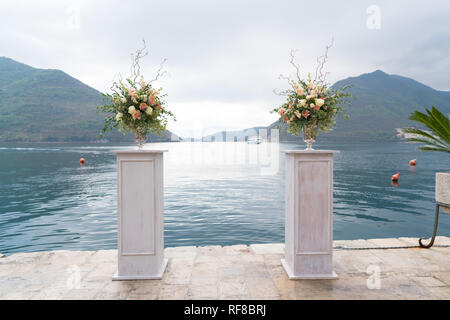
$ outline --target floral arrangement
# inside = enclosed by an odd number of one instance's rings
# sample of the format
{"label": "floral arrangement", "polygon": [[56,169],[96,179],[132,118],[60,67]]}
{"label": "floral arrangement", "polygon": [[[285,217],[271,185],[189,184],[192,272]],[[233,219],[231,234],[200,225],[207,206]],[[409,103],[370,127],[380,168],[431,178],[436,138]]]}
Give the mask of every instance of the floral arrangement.
{"label": "floral arrangement", "polygon": [[138,140],[145,140],[146,135],[150,132],[154,132],[160,135],[166,130],[166,126],[169,118],[176,119],[173,115],[165,106],[165,102],[163,99],[166,95],[161,93],[163,88],[156,89],[152,86],[152,82],[156,81],[165,72],[161,72],[162,68],[162,63],[155,79],[145,83],[144,77],[140,73],[140,69],[139,60],[149,53],[145,49],[145,41],[144,48],[139,50],[133,56],[132,71],[132,75],[124,81],[121,79],[114,81],[111,87],[112,93],[103,95],[112,103],[98,107],[99,111],[107,114],[104,127],[100,136],[102,137],[104,133],[116,128],[124,134],[128,132],[134,132],[141,148],[143,142]]}
{"label": "floral arrangement", "polygon": [[286,97],[286,101],[279,107],[272,110],[280,115],[281,121],[288,125],[288,132],[297,136],[303,130],[305,141],[309,139],[315,140],[318,129],[325,132],[330,131],[335,123],[335,116],[339,115],[343,118],[347,118],[344,109],[346,98],[350,96],[346,91],[348,86],[337,89],[331,88],[326,82],[326,75],[329,73],[323,73],[323,68],[331,45],[326,47],[325,54],[317,59],[318,63],[316,70],[316,74],[313,80],[310,73],[305,80],[300,77],[300,66],[294,62],[293,50],[291,53],[291,58],[290,62],[296,70],[296,80],[282,75],[279,77],[287,80],[291,88],[278,94]]}

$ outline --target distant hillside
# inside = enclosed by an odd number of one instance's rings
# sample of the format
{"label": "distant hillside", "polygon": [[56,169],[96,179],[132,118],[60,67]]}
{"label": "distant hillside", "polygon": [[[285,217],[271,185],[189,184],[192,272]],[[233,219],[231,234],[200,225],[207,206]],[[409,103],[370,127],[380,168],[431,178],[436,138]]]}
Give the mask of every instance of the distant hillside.
{"label": "distant hillside", "polygon": [[[318,138],[322,141],[331,140],[342,140],[349,139],[362,141],[381,140],[391,140],[396,139],[396,128],[400,128],[410,125],[417,125],[408,119],[413,110],[422,110],[433,105],[438,108],[445,114],[450,113],[450,92],[440,91],[431,88],[412,79],[396,75],[389,75],[381,71],[377,71],[355,77],[351,77],[337,82],[332,86],[338,88],[348,84],[352,86],[349,92],[353,95],[346,109],[350,119],[346,121],[338,118],[336,128],[328,133],[320,133]],[[280,141],[300,139],[286,133],[285,126],[281,126],[285,129],[280,132]],[[276,122],[269,127],[275,128],[280,124]]]}
{"label": "distant hillside", "polygon": [[[103,115],[96,113],[95,107],[105,102],[101,93],[59,70],[36,69],[8,58],[0,57],[0,141],[94,141],[99,139],[99,133],[103,125]],[[371,73],[345,79],[337,82],[332,86],[337,87],[352,85],[349,91],[353,96],[347,109],[350,118],[347,122],[338,118],[336,127],[332,132],[319,134],[320,141],[349,139],[356,140],[387,140],[396,139],[396,129],[413,124],[407,118],[413,110],[422,110],[433,105],[446,114],[450,114],[450,92],[435,90],[412,79],[396,75],[390,75],[378,70]],[[244,137],[254,135],[262,126],[240,131],[227,132],[227,135],[237,136],[240,141]],[[105,138],[112,141],[132,141],[134,136],[114,132],[106,134]],[[280,141],[299,140],[300,138],[287,134],[285,125],[281,125]],[[168,131],[161,137],[154,135],[150,136],[151,141],[169,141],[172,134]],[[221,132],[204,138],[206,140],[222,140],[226,132]],[[268,129],[278,127],[280,123],[274,122]]]}
{"label": "distant hillside", "polygon": [[202,139],[198,139],[198,140],[202,140],[206,142],[223,141],[247,141],[248,137],[255,137],[259,134],[259,130],[264,129],[266,129],[266,127],[262,126],[258,127],[255,127],[242,130],[232,131],[223,131],[202,137]]}
{"label": "distant hillside", "polygon": [[[0,141],[46,142],[59,141],[92,141],[99,140],[99,134],[103,125],[104,116],[97,113],[95,107],[104,103],[104,99],[100,92],[84,84],[78,80],[59,70],[43,69],[37,69],[4,57],[0,57]],[[116,141],[133,141],[133,135],[125,135],[115,132],[105,135],[105,139]],[[167,131],[162,138],[155,135],[150,137],[151,141],[169,140],[171,133]]]}
{"label": "distant hillside", "polygon": [[[438,108],[445,114],[450,114],[450,92],[436,90],[409,78],[396,75],[389,75],[377,69],[377,71],[356,77],[352,77],[336,82],[333,87],[338,88],[348,84],[352,87],[348,91],[352,96],[346,108],[349,118],[348,122],[338,118],[335,129],[327,133],[320,132],[318,138],[320,142],[333,141],[386,141],[398,139],[396,129],[408,126],[417,126],[417,124],[407,119],[413,110],[422,110],[433,105]],[[229,139],[236,136],[240,140],[246,140],[246,137],[254,136],[261,129],[267,129],[263,127],[255,127],[239,131],[220,132],[204,137],[205,141]],[[301,141],[302,137],[296,137],[286,132],[287,125],[278,120],[267,127],[270,136],[270,129],[280,128],[279,137],[281,142],[294,141]]]}

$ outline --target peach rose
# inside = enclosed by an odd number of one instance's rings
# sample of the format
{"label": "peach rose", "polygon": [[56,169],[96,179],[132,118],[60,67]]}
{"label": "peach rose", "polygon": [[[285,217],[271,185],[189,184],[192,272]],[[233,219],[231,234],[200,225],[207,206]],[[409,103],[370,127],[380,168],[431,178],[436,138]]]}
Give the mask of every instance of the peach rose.
{"label": "peach rose", "polygon": [[279,111],[280,116],[284,114],[285,110],[282,106]]}
{"label": "peach rose", "polygon": [[310,114],[311,113],[307,110],[304,110],[302,113],[302,114],[304,118],[308,118],[308,117]]}
{"label": "peach rose", "polygon": [[317,112],[320,108],[320,106],[316,105],[314,107],[315,112],[316,110]]}
{"label": "peach rose", "polygon": [[129,89],[128,91],[128,95],[133,99],[136,99],[137,98],[137,94],[134,89]]}
{"label": "peach rose", "polygon": [[154,95],[153,97],[153,93],[148,99],[149,105],[152,106],[156,104],[156,101]]}
{"label": "peach rose", "polygon": [[139,107],[140,110],[143,111],[148,108],[147,104],[145,103],[141,103]]}
{"label": "peach rose", "polygon": [[304,89],[300,87],[301,88],[297,88],[296,91],[297,95],[301,96],[304,95]]}
{"label": "peach rose", "polygon": [[134,120],[139,119],[140,121],[141,117],[141,112],[138,110],[136,110],[133,114],[132,116]]}
{"label": "peach rose", "polygon": [[301,113],[297,110],[296,112],[295,110],[295,115],[299,118],[301,118]]}

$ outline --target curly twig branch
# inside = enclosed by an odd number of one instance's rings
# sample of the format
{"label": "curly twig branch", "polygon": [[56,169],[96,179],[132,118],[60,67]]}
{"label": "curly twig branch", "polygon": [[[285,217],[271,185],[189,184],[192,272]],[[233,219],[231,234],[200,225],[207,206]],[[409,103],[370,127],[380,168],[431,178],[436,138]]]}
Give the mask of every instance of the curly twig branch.
{"label": "curly twig branch", "polygon": [[332,38],[330,45],[327,45],[325,51],[324,55],[318,57],[317,60],[317,65],[316,69],[314,82],[318,82],[321,84],[325,83],[326,77],[329,73],[328,72],[324,73],[323,74],[323,69],[328,57],[328,53],[329,49],[333,46],[334,42],[334,38]]}
{"label": "curly twig branch", "polygon": [[294,52],[297,50],[291,49],[290,56],[290,64],[295,68],[296,72],[296,76],[299,83],[301,82],[300,73],[300,65],[295,63],[295,61]]}
{"label": "curly twig branch", "polygon": [[[325,51],[324,55],[317,57],[317,65],[315,73],[315,78],[313,82],[323,85],[329,72],[323,72],[324,66],[328,58],[328,52],[330,48],[334,45],[334,37],[332,37],[331,43],[325,47]],[[295,68],[295,74],[299,84],[304,84],[300,76],[300,65],[295,62],[295,58],[294,54],[296,50],[291,49],[290,54],[290,64]],[[296,88],[295,82],[291,78],[291,77],[280,74],[278,79],[282,80],[286,80],[292,87]],[[273,92],[278,95],[284,95],[284,92],[278,92],[274,88]],[[309,79],[309,74],[308,77]]]}
{"label": "curly twig branch", "polygon": [[[116,89],[116,81],[115,79],[110,87],[110,90],[113,92],[118,93],[118,91]],[[120,83],[121,81],[122,83],[122,75],[119,73],[118,73],[114,75],[114,79],[118,78]]]}
{"label": "curly twig branch", "polygon": [[[292,85],[292,79],[289,77],[282,74],[281,73],[278,77],[279,80],[285,80],[290,84],[288,85]],[[279,93],[276,92],[276,89],[274,89],[273,92],[277,95],[284,96],[283,92]]]}
{"label": "curly twig branch", "polygon": [[[141,71],[140,60],[146,56],[148,55],[148,51],[146,48],[146,43],[144,39],[143,40],[143,46],[142,48],[137,50],[134,54],[131,54],[132,59],[132,63],[130,69],[131,71],[131,75],[130,79],[133,79],[133,83],[135,83],[139,76],[141,76]],[[156,77],[147,83],[149,83],[149,84],[157,80],[164,75],[167,74],[167,71],[163,70],[163,65],[167,60],[165,57],[161,63],[157,71]]]}
{"label": "curly twig branch", "polygon": [[271,91],[276,95],[281,96],[288,96],[289,94],[290,93],[285,90],[280,92],[279,92],[276,88]]}
{"label": "curly twig branch", "polygon": [[159,67],[157,71],[156,77],[150,81],[149,80],[149,84],[153,82],[158,80],[158,78],[168,73],[167,72],[166,70],[163,70],[163,66],[164,64],[167,60],[168,59],[164,58]]}
{"label": "curly twig branch", "polygon": [[141,75],[140,72],[140,59],[148,55],[148,51],[146,49],[146,44],[144,38],[143,41],[143,48],[137,50],[135,54],[131,54],[132,59],[131,72],[131,77],[133,78],[133,82],[136,82],[136,79]]}

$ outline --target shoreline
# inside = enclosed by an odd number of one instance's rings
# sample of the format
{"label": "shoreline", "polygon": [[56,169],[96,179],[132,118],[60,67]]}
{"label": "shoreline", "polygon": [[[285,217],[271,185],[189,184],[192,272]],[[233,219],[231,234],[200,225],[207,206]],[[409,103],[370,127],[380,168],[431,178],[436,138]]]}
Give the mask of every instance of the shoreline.
{"label": "shoreline", "polygon": [[[418,241],[419,237],[400,237],[396,238],[374,238],[364,239],[342,240],[333,240],[333,250],[365,250],[388,249],[416,248],[420,249]],[[109,250],[117,250],[117,248],[113,248],[111,249],[87,250],[81,249],[63,249],[53,250],[31,251],[21,251],[9,253],[0,252],[0,259],[2,258],[9,257],[16,254],[30,254],[54,252],[91,252]],[[212,244],[210,245],[190,245],[168,246],[163,249],[168,250],[187,247],[205,248],[203,247],[231,247],[237,245],[243,245],[251,247],[256,246],[275,245],[284,246],[284,243],[253,243],[251,244],[217,245]],[[443,248],[450,247],[450,237],[437,235],[433,247],[439,247]],[[425,242],[428,238],[424,238]]]}

